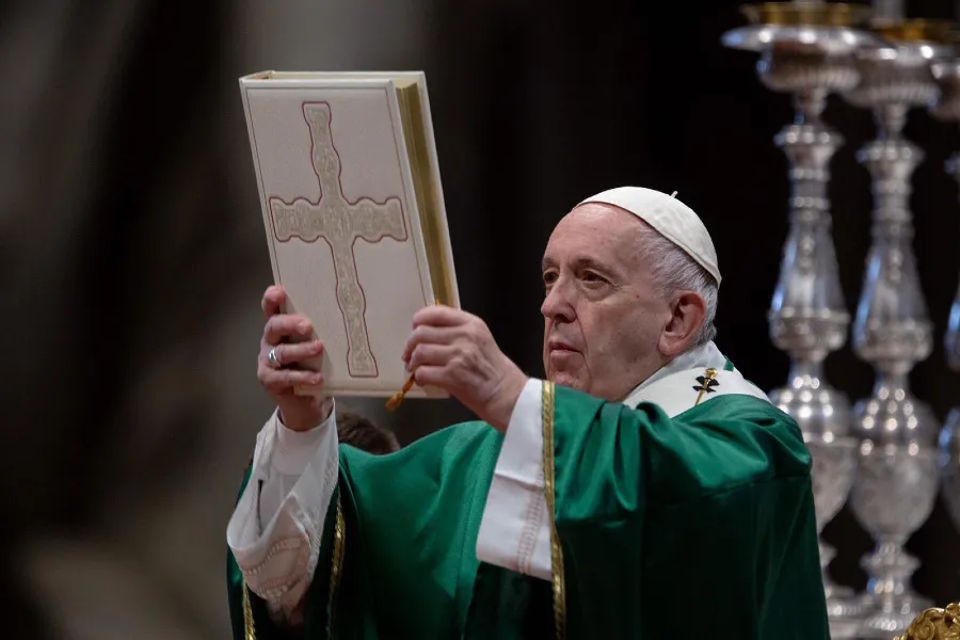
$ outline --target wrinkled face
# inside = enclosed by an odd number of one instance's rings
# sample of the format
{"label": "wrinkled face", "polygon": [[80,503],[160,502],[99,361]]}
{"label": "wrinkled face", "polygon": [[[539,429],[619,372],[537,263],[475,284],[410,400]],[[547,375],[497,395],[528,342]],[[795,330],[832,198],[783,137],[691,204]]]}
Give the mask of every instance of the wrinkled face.
{"label": "wrinkled face", "polygon": [[547,379],[611,401],[619,401],[665,362],[658,350],[658,340],[671,315],[668,302],[651,281],[641,238],[643,223],[632,214],[616,207],[599,204],[587,204],[575,208],[559,222],[549,239],[543,259],[544,300],[541,310],[545,319],[543,357]]}

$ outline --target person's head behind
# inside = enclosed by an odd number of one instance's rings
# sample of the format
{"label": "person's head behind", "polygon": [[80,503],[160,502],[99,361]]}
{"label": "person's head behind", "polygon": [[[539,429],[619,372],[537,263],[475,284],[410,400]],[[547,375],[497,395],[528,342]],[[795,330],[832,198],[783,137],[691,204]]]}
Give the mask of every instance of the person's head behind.
{"label": "person's head behind", "polygon": [[393,433],[377,426],[371,421],[360,414],[347,410],[337,412],[337,425],[338,439],[340,443],[350,445],[372,454],[386,454],[394,452],[400,449],[399,442]]}
{"label": "person's head behind", "polygon": [[612,401],[620,401],[636,386],[675,357],[714,338],[718,285],[713,276],[686,252],[631,212],[615,205],[591,202],[577,206],[558,223],[549,239],[543,258],[545,297],[541,310],[545,320],[543,355],[546,378]]}

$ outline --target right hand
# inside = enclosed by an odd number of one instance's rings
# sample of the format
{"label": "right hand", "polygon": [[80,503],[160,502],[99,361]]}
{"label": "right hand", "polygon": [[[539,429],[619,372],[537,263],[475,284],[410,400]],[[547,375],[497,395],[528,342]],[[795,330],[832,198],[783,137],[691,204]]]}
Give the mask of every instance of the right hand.
{"label": "right hand", "polygon": [[[323,350],[322,341],[312,339],[313,333],[312,323],[305,316],[280,313],[287,298],[283,287],[274,285],[267,288],[261,302],[266,321],[258,355],[257,378],[277,404],[281,421],[287,428],[297,431],[305,431],[320,425],[329,417],[333,399],[319,394],[298,395],[294,392],[296,387],[312,387],[316,392],[323,385],[323,377],[321,373],[297,366],[304,361],[319,356]],[[268,355],[271,349],[276,349],[275,354],[281,365],[278,369],[269,362]]]}

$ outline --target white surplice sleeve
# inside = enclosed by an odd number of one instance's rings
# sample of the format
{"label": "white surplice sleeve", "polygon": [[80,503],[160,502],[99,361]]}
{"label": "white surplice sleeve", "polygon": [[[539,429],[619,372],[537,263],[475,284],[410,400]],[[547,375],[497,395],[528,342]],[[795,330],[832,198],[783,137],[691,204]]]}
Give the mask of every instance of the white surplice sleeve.
{"label": "white surplice sleeve", "polygon": [[258,434],[250,477],[230,519],[227,529],[227,542],[250,590],[265,600],[272,617],[279,617],[292,624],[297,624],[302,610],[299,606],[311,582],[319,557],[324,521],[338,478],[338,443],[334,408],[325,423],[305,432],[293,431],[284,426],[275,411]]}
{"label": "white surplice sleeve", "polygon": [[551,580],[550,521],[544,492],[542,416],[542,381],[530,378],[520,394],[511,417],[497,462],[483,513],[477,540],[477,556],[481,561],[546,580]]}

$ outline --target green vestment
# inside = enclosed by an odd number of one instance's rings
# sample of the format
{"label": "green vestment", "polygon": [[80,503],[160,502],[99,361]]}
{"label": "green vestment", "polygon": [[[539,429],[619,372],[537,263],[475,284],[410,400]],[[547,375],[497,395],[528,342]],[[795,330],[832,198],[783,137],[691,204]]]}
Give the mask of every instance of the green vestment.
{"label": "green vestment", "polygon": [[[544,383],[544,474],[555,520],[553,583],[478,562],[476,551],[478,529],[503,436],[484,422],[469,422],[444,429],[388,456],[375,456],[341,445],[338,489],[325,523],[320,558],[306,601],[304,638],[554,638],[629,638],[652,640],[672,638],[826,640],[828,636],[809,471],[810,459],[795,422],[766,401],[745,394],[710,398],[670,419],[657,404],[641,403],[636,409]],[[228,585],[234,638],[244,638],[244,590],[240,571],[231,555],[228,559]],[[270,623],[263,601],[249,592],[249,609],[258,639],[289,637]]]}

